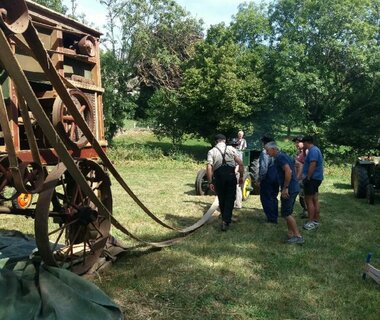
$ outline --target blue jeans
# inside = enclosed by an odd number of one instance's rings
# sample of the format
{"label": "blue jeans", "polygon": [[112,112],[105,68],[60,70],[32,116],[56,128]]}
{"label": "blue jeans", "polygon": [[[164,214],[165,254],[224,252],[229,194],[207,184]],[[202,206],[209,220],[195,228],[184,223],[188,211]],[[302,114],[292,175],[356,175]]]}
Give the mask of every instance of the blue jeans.
{"label": "blue jeans", "polygon": [[278,216],[278,202],[277,197],[279,189],[278,183],[276,181],[272,181],[268,179],[265,179],[260,182],[260,198],[263,208],[265,214],[269,222],[277,222]]}

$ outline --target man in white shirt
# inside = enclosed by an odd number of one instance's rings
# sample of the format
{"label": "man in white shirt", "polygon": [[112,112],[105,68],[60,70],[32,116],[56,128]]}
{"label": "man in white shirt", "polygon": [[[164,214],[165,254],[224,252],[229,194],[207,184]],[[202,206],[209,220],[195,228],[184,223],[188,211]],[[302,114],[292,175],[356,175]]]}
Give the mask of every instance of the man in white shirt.
{"label": "man in white shirt", "polygon": [[206,168],[209,185],[211,190],[217,193],[222,219],[221,230],[225,232],[231,222],[232,212],[236,195],[236,187],[237,181],[235,172],[235,168],[238,164],[240,173],[239,184],[242,185],[243,183],[244,165],[237,151],[234,147],[226,145],[226,137],[220,133],[215,136],[215,147],[209,150],[207,157],[207,166]]}

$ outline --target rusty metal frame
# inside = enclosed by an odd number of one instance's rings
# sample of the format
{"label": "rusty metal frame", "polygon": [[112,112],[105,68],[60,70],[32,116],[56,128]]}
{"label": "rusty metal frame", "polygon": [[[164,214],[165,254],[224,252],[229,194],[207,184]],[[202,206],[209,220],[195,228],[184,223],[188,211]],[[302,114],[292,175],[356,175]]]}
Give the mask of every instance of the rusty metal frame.
{"label": "rusty metal frame", "polygon": [[[17,90],[21,103],[22,113],[25,123],[29,123],[26,106],[30,109],[53,149],[59,159],[82,190],[92,201],[104,216],[108,216],[113,226],[133,239],[155,247],[163,247],[171,245],[183,239],[197,230],[208,221],[216,208],[212,206],[202,218],[191,226],[181,229],[176,228],[167,224],[152,213],[132,191],[113,165],[105,153],[104,148],[96,138],[81,115],[69,94],[68,89],[78,89],[55,69],[54,64],[39,38],[38,33],[31,21],[22,33],[32,54],[38,62],[56,92],[65,105],[105,168],[107,168],[121,186],[149,217],[164,227],[181,234],[171,239],[155,242],[146,241],[134,235],[118,221],[100,200],[89,186],[72,155],[72,150],[68,150],[65,143],[55,129],[52,123],[35,94],[10,45],[6,34],[0,28],[0,60],[11,78],[17,86]],[[26,134],[32,150],[32,158],[41,157],[42,150],[35,150],[36,143],[30,129],[26,128]],[[14,153],[7,143],[7,150],[11,152],[11,161]],[[5,139],[10,143],[10,134],[8,130]],[[48,183],[44,185],[43,190],[49,187]],[[12,162],[12,167],[16,168],[16,164]],[[4,103],[0,108],[5,110]],[[2,124],[6,124],[3,117]]]}

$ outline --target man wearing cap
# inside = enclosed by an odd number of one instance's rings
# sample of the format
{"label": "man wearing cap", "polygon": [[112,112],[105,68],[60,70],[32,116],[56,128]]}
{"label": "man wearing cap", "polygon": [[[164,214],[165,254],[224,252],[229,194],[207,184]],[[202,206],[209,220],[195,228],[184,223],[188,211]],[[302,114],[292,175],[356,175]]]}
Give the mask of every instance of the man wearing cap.
{"label": "man wearing cap", "polygon": [[265,146],[268,155],[275,158],[275,165],[277,170],[279,183],[281,190],[281,216],[286,220],[288,231],[288,235],[287,244],[303,244],[304,240],[299,231],[294,217],[292,216],[295,200],[299,192],[299,185],[297,180],[295,171],[294,160],[285,153],[281,152],[275,142],[268,142]]}
{"label": "man wearing cap", "polygon": [[[260,192],[260,200],[268,223],[272,223],[277,224],[278,214],[278,202],[277,197],[279,190],[277,171],[274,165],[274,158],[268,155],[264,147],[259,158],[259,170]],[[263,146],[275,139],[264,135],[261,139]]]}
{"label": "man wearing cap", "polygon": [[314,145],[314,138],[310,136],[306,136],[300,141],[304,143],[304,147],[308,150],[304,163],[303,170],[303,183],[304,187],[305,199],[306,204],[308,213],[308,222],[304,226],[304,230],[312,230],[317,228],[320,224],[319,220],[320,218],[320,207],[318,194],[320,186],[324,177],[323,157],[321,152],[319,148]]}
{"label": "man wearing cap", "polygon": [[222,219],[221,230],[226,231],[231,221],[233,208],[236,195],[236,190],[237,180],[234,167],[239,166],[239,184],[242,185],[243,183],[244,167],[237,150],[234,147],[226,145],[226,137],[220,133],[215,136],[215,147],[209,150],[207,156],[207,166],[206,168],[209,185],[211,190],[217,193]]}

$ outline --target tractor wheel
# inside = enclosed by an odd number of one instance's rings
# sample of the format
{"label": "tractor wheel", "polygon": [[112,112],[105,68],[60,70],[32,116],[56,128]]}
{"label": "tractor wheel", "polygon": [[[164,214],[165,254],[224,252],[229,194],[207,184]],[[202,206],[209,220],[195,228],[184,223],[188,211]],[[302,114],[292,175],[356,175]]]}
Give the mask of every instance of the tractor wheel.
{"label": "tractor wheel", "polygon": [[368,184],[367,186],[367,190],[366,194],[367,198],[369,204],[374,205],[375,199],[375,192],[374,188],[372,184]]}
{"label": "tractor wheel", "polygon": [[364,198],[366,197],[367,187],[369,183],[369,179],[367,170],[363,167],[359,165],[354,167],[354,179],[353,183],[354,193],[357,198]]}
{"label": "tractor wheel", "polygon": [[355,165],[352,165],[351,168],[351,180],[350,185],[351,183],[351,188],[354,188],[354,173]]}
{"label": "tractor wheel", "polygon": [[207,174],[205,169],[200,169],[202,170],[199,170],[196,177],[195,186],[196,195],[204,195],[213,194],[213,193],[209,188],[207,177]]}
{"label": "tractor wheel", "polygon": [[252,186],[253,190],[251,192],[252,194],[256,194],[256,195],[260,193],[259,176],[259,160],[258,158],[252,161],[249,169],[251,173],[252,183],[253,181]]}
{"label": "tractor wheel", "polygon": [[253,189],[252,188],[252,177],[249,173],[245,173],[243,177],[242,195],[242,200],[245,201],[249,198],[250,194]]}

